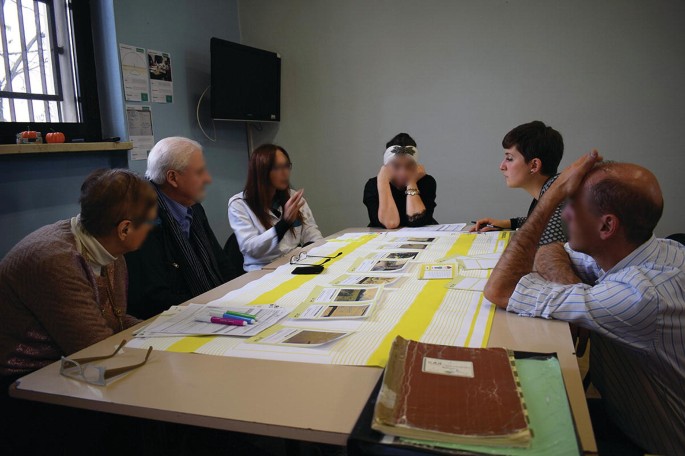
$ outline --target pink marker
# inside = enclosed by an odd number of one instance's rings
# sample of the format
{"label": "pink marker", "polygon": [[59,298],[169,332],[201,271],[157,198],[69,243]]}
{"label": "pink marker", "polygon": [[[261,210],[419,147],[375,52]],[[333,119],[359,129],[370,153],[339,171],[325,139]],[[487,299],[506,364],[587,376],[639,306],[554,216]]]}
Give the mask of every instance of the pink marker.
{"label": "pink marker", "polygon": [[195,321],[202,322],[218,324],[238,326],[244,326],[248,323],[243,320],[233,319],[234,318],[218,317],[209,316],[207,317],[199,317],[195,318]]}

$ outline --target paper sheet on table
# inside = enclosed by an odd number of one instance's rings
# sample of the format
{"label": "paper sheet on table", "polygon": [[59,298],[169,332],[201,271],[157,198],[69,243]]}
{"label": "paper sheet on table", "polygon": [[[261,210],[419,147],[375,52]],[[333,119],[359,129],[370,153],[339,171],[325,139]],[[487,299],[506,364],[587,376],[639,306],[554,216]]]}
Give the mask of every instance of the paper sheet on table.
{"label": "paper sheet on table", "polygon": [[457,259],[460,269],[472,269],[485,270],[494,269],[498,263],[499,259],[480,258],[461,258]]}
{"label": "paper sheet on table", "polygon": [[438,238],[427,236],[429,237],[406,236],[395,236],[393,237],[387,237],[385,242],[392,243],[424,243],[429,244],[434,242]]}
{"label": "paper sheet on table", "polygon": [[353,264],[349,270],[349,272],[358,273],[362,273],[369,272],[394,274],[401,273],[409,264],[409,260],[392,260],[380,259],[373,257],[369,258],[360,258]]}
{"label": "paper sheet on table", "polygon": [[349,233],[346,233],[332,240],[335,241],[346,241],[357,240],[361,238],[370,234],[370,232],[353,232]]}
{"label": "paper sheet on table", "polygon": [[456,223],[454,224],[448,224],[430,225],[419,227],[405,227],[396,231],[399,233],[403,233],[420,231],[424,231],[428,232],[432,231],[439,232],[460,232],[465,228],[466,224],[464,223]]}
{"label": "paper sheet on table", "polygon": [[402,281],[402,276],[387,276],[371,275],[367,274],[363,275],[349,274],[343,274],[330,282],[331,285],[344,286],[359,286],[378,285],[382,285],[387,288],[398,287]]}
{"label": "paper sheet on table", "polygon": [[[266,306],[256,307],[216,306],[197,304],[191,304],[179,308],[168,314],[162,314],[152,323],[142,330],[137,332],[135,337],[183,336],[196,335],[231,336],[251,337],[272,326],[285,317],[289,311],[282,308],[270,308]],[[228,310],[255,315],[256,319],[255,324],[243,326],[234,326],[196,321],[197,318],[208,318],[215,312],[224,312]]]}
{"label": "paper sheet on table", "polygon": [[449,279],[452,279],[457,268],[455,264],[439,263],[441,264],[422,264],[419,269],[419,279],[424,280]]}
{"label": "paper sheet on table", "polygon": [[449,288],[457,290],[461,290],[476,291],[480,292],[484,291],[485,284],[487,283],[488,278],[477,278],[458,276],[446,286]]}

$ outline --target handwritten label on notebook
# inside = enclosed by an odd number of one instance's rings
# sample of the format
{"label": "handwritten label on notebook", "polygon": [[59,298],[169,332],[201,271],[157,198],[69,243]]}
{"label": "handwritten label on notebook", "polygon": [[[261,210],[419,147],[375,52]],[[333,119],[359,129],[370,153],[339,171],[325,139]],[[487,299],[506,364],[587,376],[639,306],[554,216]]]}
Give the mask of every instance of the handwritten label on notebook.
{"label": "handwritten label on notebook", "polygon": [[469,361],[449,360],[424,357],[422,371],[427,373],[472,378],[474,377],[474,372],[473,363]]}

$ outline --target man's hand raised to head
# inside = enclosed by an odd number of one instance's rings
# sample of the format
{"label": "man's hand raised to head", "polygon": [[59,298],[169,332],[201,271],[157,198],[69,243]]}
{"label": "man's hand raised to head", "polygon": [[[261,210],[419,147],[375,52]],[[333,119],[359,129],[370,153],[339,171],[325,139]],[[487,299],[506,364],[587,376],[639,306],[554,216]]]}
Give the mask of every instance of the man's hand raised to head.
{"label": "man's hand raised to head", "polygon": [[566,199],[575,193],[579,188],[585,177],[595,164],[604,160],[594,148],[590,153],[582,156],[562,172],[550,188],[550,190],[554,189],[562,199]]}
{"label": "man's hand raised to head", "polygon": [[581,157],[561,173],[557,179],[539,201],[534,210],[505,251],[491,275],[484,290],[485,297],[494,304],[502,308],[506,308],[520,278],[532,271],[539,241],[552,215],[559,204],[577,191],[587,174],[597,162],[602,160],[597,151],[593,151]]}

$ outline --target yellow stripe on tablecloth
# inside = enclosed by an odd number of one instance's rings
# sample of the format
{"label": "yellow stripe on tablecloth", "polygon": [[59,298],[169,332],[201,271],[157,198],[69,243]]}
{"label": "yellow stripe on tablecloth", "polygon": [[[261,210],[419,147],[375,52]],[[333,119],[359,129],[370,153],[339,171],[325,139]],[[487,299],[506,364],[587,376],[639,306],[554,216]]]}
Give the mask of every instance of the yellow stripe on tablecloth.
{"label": "yellow stripe on tablecloth", "polygon": [[[489,339],[492,327],[496,306],[492,305],[490,307],[481,347],[486,348]],[[465,346],[469,346],[471,338],[474,332],[480,310],[481,309],[483,300],[485,299],[481,293],[478,303],[477,308],[470,326],[469,332],[465,341]],[[504,240],[506,244],[511,240],[511,232],[503,231],[498,235],[498,240]],[[490,276],[490,272],[487,273],[488,277]]]}
{"label": "yellow stripe on tablecloth", "polygon": [[[393,329],[386,334],[376,349],[369,357],[366,362],[367,365],[384,367],[386,365],[391,344],[398,335],[406,339],[417,340],[421,338],[431,322],[435,313],[440,307],[448,290],[443,280],[431,280],[426,283],[409,308],[403,315]],[[447,255],[467,255],[476,239],[476,235],[466,234],[461,234],[449,250]]]}
{"label": "yellow stripe on tablecloth", "polygon": [[[251,304],[254,305],[274,303],[279,298],[292,291],[313,278],[313,276],[303,275],[296,276],[273,289],[256,298]],[[186,353],[191,353],[208,343],[212,341],[215,337],[209,336],[188,336],[169,346],[166,351]],[[335,255],[339,251],[343,253],[340,256],[329,261],[326,266],[338,260],[362,245],[375,238],[377,234],[371,234],[359,238],[359,239],[349,243],[337,251],[332,254]]]}
{"label": "yellow stripe on tablecloth", "polygon": [[177,342],[169,346],[165,351],[184,353],[192,353],[196,350],[213,340],[217,336],[189,336],[183,338]]}
{"label": "yellow stripe on tablecloth", "polygon": [[[249,305],[259,305],[272,304],[287,294],[295,290],[309,281],[313,279],[316,275],[294,275],[294,277],[284,282],[254,299]],[[342,254],[336,258],[329,260],[323,267],[327,267],[334,263],[363,245],[377,237],[377,234],[369,234],[361,237],[349,243],[335,252],[327,256],[333,256],[340,252]]]}

